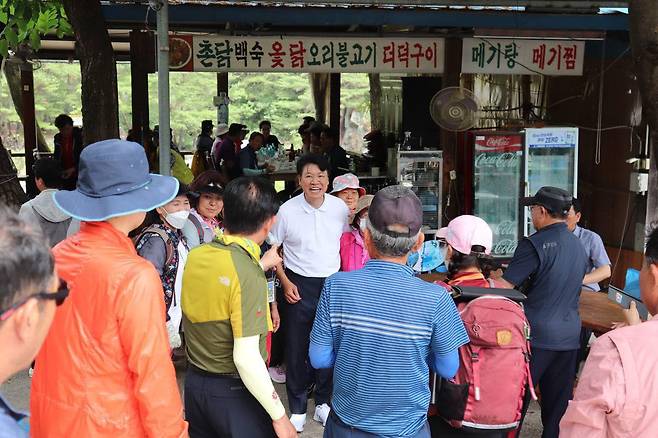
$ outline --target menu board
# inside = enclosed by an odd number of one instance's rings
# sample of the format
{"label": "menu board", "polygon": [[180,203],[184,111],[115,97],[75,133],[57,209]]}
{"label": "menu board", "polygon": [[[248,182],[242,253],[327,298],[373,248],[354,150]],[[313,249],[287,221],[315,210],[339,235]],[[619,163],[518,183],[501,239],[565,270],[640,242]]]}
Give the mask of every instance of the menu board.
{"label": "menu board", "polygon": [[397,38],[376,37],[370,38],[358,37],[324,38],[301,36],[276,36],[248,37],[216,35],[173,35],[169,37],[170,55],[170,70],[179,71],[233,71],[256,72],[309,72],[342,73],[362,72],[366,73],[383,72],[408,73],[442,73],[444,68],[444,40],[440,38]]}
{"label": "menu board", "polygon": [[560,40],[546,40],[466,38],[463,40],[462,59],[462,73],[522,74],[539,74],[561,76],[582,76],[585,46],[584,41]]}

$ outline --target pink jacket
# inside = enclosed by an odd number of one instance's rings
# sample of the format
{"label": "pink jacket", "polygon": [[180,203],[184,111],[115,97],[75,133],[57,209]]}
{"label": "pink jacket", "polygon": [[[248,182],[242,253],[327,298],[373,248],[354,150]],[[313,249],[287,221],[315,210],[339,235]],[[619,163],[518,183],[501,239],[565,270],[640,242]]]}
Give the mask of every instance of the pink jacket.
{"label": "pink jacket", "polygon": [[655,341],[658,337],[658,320],[653,320],[638,325],[614,330],[601,337],[594,343],[580,379],[574,397],[560,423],[560,438],[615,438],[619,437],[652,438],[658,436],[658,374],[655,370],[658,366],[658,350],[655,345]]}
{"label": "pink jacket", "polygon": [[341,271],[351,271],[361,269],[370,258],[364,244],[362,236],[358,230],[353,229],[353,230],[343,233],[340,240],[340,245]]}

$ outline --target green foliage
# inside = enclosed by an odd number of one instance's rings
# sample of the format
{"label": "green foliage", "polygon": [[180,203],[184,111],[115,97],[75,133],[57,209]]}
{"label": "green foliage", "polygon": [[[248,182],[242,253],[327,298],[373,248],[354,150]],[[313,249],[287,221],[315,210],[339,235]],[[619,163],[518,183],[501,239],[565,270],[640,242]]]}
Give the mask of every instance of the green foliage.
{"label": "green foliage", "polygon": [[9,49],[15,50],[19,45],[26,43],[36,51],[41,47],[41,36],[51,32],[55,33],[58,38],[71,34],[71,26],[67,20],[61,0],[0,0],[0,25],[3,29],[0,33],[0,56],[7,56]]}
{"label": "green foliage", "polygon": [[9,50],[16,50],[21,44],[26,43],[35,51],[39,49],[41,44],[41,36],[50,33],[56,34],[60,38],[73,32],[66,18],[61,0],[0,0],[0,47],[0,56],[7,57]]}
{"label": "green foliage", "polygon": [[[279,73],[231,73],[229,77],[231,105],[229,111],[230,121],[244,123],[251,130],[258,130],[259,121],[266,119],[272,122],[272,131],[286,145],[294,144],[299,149],[300,142],[297,131],[303,116],[315,114],[307,74]],[[217,120],[216,109],[212,103],[216,92],[216,74],[172,72],[170,78],[171,125],[175,141],[182,150],[192,150],[203,119]],[[44,62],[34,72],[36,117],[50,146],[56,130],[53,124],[54,118],[61,113],[69,114],[77,123],[81,123],[81,102],[80,67],[78,63]],[[22,127],[14,109],[4,77],[0,76],[0,133],[6,146],[16,150],[22,149]],[[342,105],[362,113],[363,120],[368,121],[369,95],[368,77],[364,74],[345,74],[342,80]],[[132,123],[130,75],[130,64],[118,63],[117,70],[120,134],[124,139]],[[157,124],[158,116],[157,93],[157,74],[149,75],[149,112],[152,127]],[[367,133],[368,123],[363,128]]]}

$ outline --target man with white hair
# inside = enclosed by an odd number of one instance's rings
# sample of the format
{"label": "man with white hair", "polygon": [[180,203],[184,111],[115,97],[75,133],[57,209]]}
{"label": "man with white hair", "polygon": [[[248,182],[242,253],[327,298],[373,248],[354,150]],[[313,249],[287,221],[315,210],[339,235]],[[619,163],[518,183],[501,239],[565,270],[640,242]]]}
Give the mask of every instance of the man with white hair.
{"label": "man with white hair", "polygon": [[420,280],[406,264],[409,253],[419,249],[425,239],[422,230],[422,204],[410,189],[400,186],[391,186],[377,192],[370,206],[364,238],[367,249],[372,258],[362,270],[336,273],[325,281],[311,335],[309,353],[312,365],[316,368],[334,367],[334,386],[331,412],[325,430],[325,437],[378,436],[430,437],[427,413],[430,399],[429,374],[431,369],[446,378],[453,378],[459,366],[458,348],[470,341],[452,299],[443,287]]}

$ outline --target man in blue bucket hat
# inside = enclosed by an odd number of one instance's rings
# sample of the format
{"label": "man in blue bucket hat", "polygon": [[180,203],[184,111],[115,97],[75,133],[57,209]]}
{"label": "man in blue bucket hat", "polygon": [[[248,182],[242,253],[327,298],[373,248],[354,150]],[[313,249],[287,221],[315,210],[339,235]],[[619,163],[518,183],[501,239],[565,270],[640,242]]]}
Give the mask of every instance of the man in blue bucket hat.
{"label": "man in blue bucket hat", "polygon": [[137,255],[128,234],[143,222],[146,212],[169,202],[177,193],[178,183],[174,178],[149,174],[147,158],[142,147],[137,143],[118,140],[105,140],[88,146],[82,151],[76,191],[57,192],[53,199],[63,211],[82,222],[80,232],[60,243],[53,250],[59,277],[67,283],[70,291],[69,299],[58,309],[50,331],[36,361],[31,397],[31,433],[35,438],[59,436],[92,437],[141,436],[176,437],[187,436],[187,429],[170,354],[165,324],[165,310],[161,282],[152,264]]}

